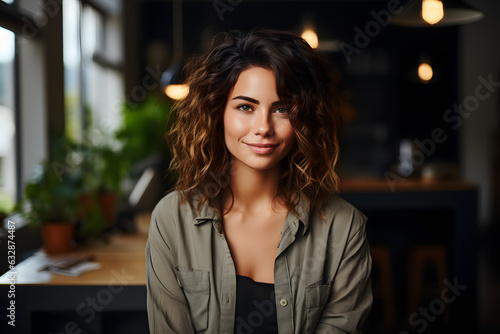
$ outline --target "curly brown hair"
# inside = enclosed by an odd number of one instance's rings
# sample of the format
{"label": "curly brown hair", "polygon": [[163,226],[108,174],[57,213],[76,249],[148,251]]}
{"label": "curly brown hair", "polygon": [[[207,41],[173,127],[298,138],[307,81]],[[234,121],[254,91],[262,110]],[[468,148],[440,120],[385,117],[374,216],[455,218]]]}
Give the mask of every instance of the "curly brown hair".
{"label": "curly brown hair", "polygon": [[339,191],[340,180],[335,170],[339,155],[339,138],[344,122],[337,90],[337,75],[327,57],[312,48],[301,38],[289,32],[258,29],[247,32],[234,31],[217,35],[208,51],[189,59],[184,69],[189,90],[189,96],[173,105],[170,121],[171,130],[165,135],[172,154],[170,169],[178,178],[174,188],[192,205],[192,195],[201,195],[200,206],[207,200],[217,210],[214,199],[223,191],[227,191],[235,200],[229,185],[231,155],[225,144],[223,126],[223,116],[228,96],[242,71],[250,67],[261,67],[274,71],[278,96],[289,108],[289,117],[296,139],[294,147],[280,163],[282,173],[279,182],[278,196],[283,198],[288,209],[295,214],[300,195],[304,195],[310,200],[310,210],[320,210],[328,196]]}

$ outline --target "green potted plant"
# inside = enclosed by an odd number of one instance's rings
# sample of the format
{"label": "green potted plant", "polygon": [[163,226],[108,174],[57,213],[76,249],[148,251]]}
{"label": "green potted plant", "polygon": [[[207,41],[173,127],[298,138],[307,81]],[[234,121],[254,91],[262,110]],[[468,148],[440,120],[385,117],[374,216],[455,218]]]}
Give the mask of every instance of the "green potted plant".
{"label": "green potted plant", "polygon": [[122,110],[122,123],[116,133],[115,137],[122,146],[122,157],[129,165],[129,170],[134,170],[136,171],[144,166],[144,162],[149,163],[156,161],[154,167],[162,176],[160,188],[166,191],[170,189],[176,181],[175,176],[170,173],[166,174],[171,158],[171,154],[164,138],[165,134],[171,125],[169,120],[172,104],[165,96],[161,96],[154,94],[150,94],[145,100],[138,104],[133,106],[126,102],[124,102]]}
{"label": "green potted plant", "polygon": [[168,128],[168,120],[171,107],[171,103],[167,100],[155,95],[151,95],[139,104],[133,107],[124,101],[122,112],[122,122],[121,126],[116,133],[116,139],[122,144],[124,158],[132,164],[136,163],[152,155],[159,154],[169,156],[168,148],[165,142],[162,140]]}
{"label": "green potted plant", "polygon": [[127,164],[120,154],[120,150],[112,146],[112,141],[104,140],[95,144],[91,142],[75,145],[75,149],[78,148],[79,161],[75,168],[75,172],[78,183],[79,194],[78,198],[80,207],[79,214],[82,223],[79,231],[79,236],[83,238],[102,236],[105,230],[115,223],[115,210],[116,199],[120,192],[122,180],[126,177]]}
{"label": "green potted plant", "polygon": [[43,162],[37,167],[33,176],[27,183],[25,187],[25,198],[18,204],[17,208],[32,227],[40,227],[44,246],[44,250],[48,253],[59,253],[71,251],[77,214],[77,202],[76,179],[71,175],[71,171],[64,171],[58,168],[57,161],[53,163]]}

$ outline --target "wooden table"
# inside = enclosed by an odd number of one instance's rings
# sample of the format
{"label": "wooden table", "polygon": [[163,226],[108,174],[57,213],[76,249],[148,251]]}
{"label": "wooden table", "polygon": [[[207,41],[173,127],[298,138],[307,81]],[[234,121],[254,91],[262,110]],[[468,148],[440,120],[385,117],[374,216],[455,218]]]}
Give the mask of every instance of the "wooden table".
{"label": "wooden table", "polygon": [[[108,242],[100,241],[91,242],[80,247],[71,252],[57,255],[48,255],[41,249],[31,256],[16,266],[11,272],[15,272],[16,280],[16,284],[21,285],[27,284],[48,285],[103,285],[116,280],[116,274],[117,272],[126,274],[128,285],[145,285],[145,256],[144,252],[147,239],[147,235],[141,234],[121,235],[117,234],[110,237]],[[76,277],[66,276],[45,271],[39,271],[48,265],[53,264],[69,259],[84,259],[93,256],[97,262],[101,265],[100,269],[87,271]],[[8,284],[9,277],[13,275],[8,272],[0,278],[0,284]]]}
{"label": "wooden table", "polygon": [[[41,250],[17,265],[14,269],[0,277],[0,293],[3,311],[0,326],[0,333],[82,333],[86,332],[97,333],[148,333],[146,306],[145,251],[150,215],[141,215],[137,220],[138,233],[132,234],[113,234],[107,242],[102,241],[90,242],[66,254],[48,255]],[[100,269],[88,271],[76,277],[65,276],[39,270],[48,264],[54,263],[69,258],[83,259],[91,255],[101,265]],[[15,328],[8,326],[5,315],[10,300],[15,300]],[[12,277],[15,278],[15,298],[6,298],[12,289]]]}

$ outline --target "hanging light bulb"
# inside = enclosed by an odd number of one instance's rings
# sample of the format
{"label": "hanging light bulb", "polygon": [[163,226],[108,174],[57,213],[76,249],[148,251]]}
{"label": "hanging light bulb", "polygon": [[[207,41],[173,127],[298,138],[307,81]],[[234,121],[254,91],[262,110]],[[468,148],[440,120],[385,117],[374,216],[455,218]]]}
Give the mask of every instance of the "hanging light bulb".
{"label": "hanging light bulb", "polygon": [[433,76],[433,70],[430,64],[426,62],[423,62],[419,65],[418,70],[418,76],[422,83],[429,83]]}
{"label": "hanging light bulb", "polygon": [[318,37],[314,29],[310,28],[305,28],[301,35],[301,36],[311,47],[311,48],[315,49],[318,48],[319,44]]}
{"label": "hanging light bulb", "polygon": [[165,87],[165,94],[169,97],[174,100],[180,100],[186,98],[189,92],[189,86],[184,84],[171,84]]}
{"label": "hanging light bulb", "polygon": [[436,24],[443,19],[444,15],[443,3],[439,0],[422,0],[422,10],[421,15],[423,20],[432,25]]}

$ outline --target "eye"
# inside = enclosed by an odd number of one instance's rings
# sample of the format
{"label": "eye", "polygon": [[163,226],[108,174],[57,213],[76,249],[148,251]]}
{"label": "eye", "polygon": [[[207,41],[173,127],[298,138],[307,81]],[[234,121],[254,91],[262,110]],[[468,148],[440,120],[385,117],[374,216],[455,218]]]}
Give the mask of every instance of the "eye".
{"label": "eye", "polygon": [[278,108],[274,111],[280,114],[288,114],[289,112],[287,108],[285,107],[280,107]]}
{"label": "eye", "polygon": [[237,106],[237,110],[238,109],[245,112],[249,112],[253,110],[251,106],[247,104],[243,104],[245,105],[241,105]]}

